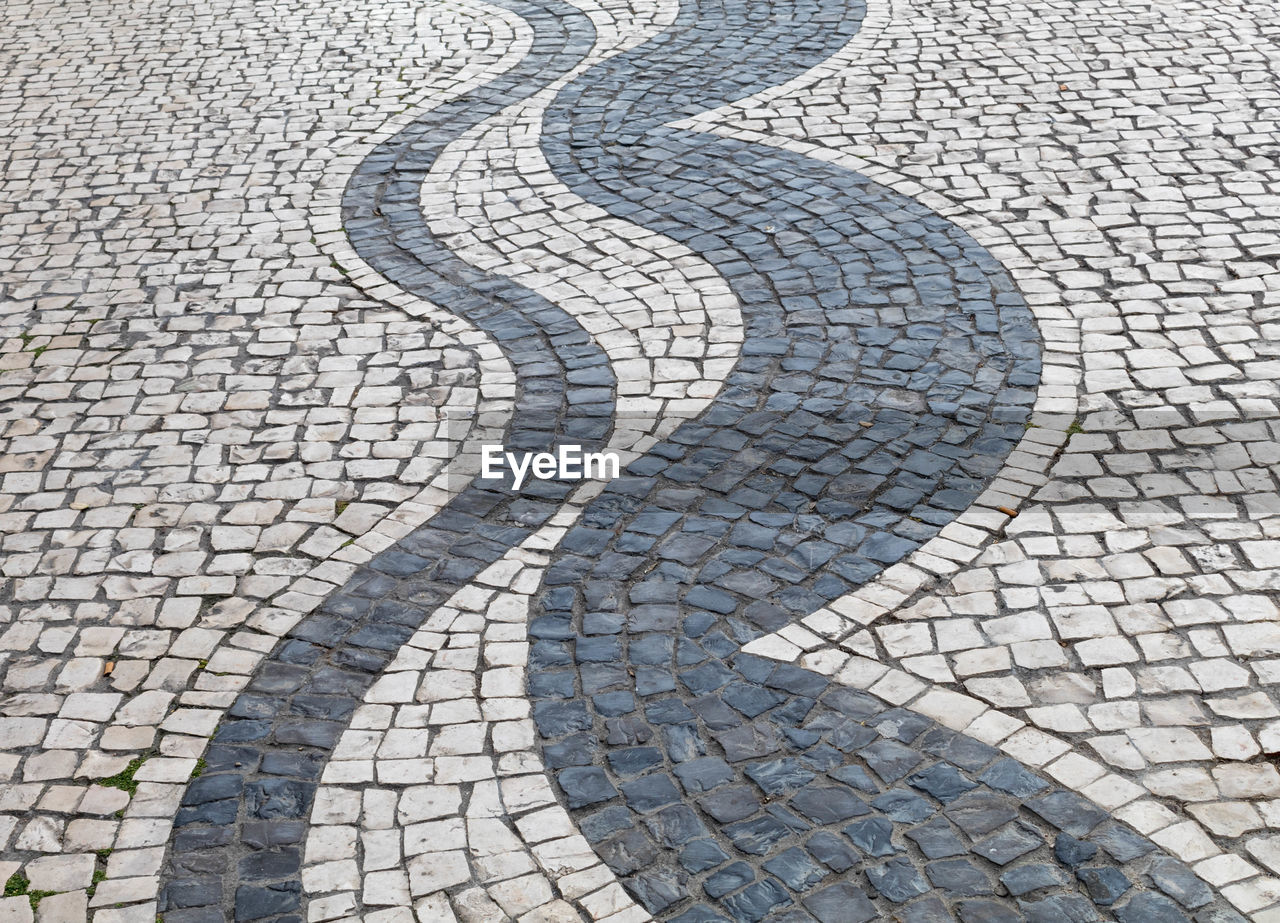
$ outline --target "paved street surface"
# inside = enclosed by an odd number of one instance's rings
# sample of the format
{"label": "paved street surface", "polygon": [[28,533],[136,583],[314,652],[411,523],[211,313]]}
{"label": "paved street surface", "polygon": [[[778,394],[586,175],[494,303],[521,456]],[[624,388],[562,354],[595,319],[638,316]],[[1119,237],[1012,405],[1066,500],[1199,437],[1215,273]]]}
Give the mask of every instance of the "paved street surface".
{"label": "paved street surface", "polygon": [[[1238,0],[464,0],[6,2],[0,16],[0,664],[0,923],[655,922],[1277,923],[1280,910],[1280,10]],[[517,453],[614,453],[621,475],[541,479],[483,470],[485,445]]]}

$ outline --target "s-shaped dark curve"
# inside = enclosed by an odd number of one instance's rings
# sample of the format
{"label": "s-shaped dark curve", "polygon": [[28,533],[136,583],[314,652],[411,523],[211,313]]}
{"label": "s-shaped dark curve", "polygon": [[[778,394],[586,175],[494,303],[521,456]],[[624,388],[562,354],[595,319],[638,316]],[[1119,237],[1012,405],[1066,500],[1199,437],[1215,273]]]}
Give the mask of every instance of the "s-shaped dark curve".
{"label": "s-shaped dark curve", "polygon": [[[213,737],[203,773],[188,786],[178,811],[162,881],[160,908],[169,923],[272,919],[300,923],[305,906],[300,879],[301,852],[314,793],[331,750],[361,699],[401,646],[437,606],[553,516],[574,484],[536,480],[516,492],[508,482],[476,479],[425,524],[359,569],[346,585],[290,630],[256,671]],[[503,445],[528,452],[550,452],[563,443],[592,451],[604,445],[612,426],[615,380],[605,355],[571,315],[515,282],[480,271],[457,257],[431,233],[417,203],[423,178],[445,146],[473,126],[533,93],[578,63],[595,39],[589,19],[574,7],[553,0],[539,5],[517,4],[517,9],[538,37],[525,59],[487,85],[427,113],[366,156],[353,175],[343,197],[343,225],[354,248],[363,260],[403,290],[460,315],[493,337],[515,369],[517,395]]]}

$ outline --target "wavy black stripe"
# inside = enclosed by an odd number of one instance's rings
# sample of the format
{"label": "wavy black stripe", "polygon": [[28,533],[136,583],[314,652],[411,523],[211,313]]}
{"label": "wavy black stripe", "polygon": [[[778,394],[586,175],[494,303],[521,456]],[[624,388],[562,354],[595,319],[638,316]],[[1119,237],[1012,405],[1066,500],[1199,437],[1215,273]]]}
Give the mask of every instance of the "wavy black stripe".
{"label": "wavy black stripe", "polygon": [[[553,516],[573,484],[535,481],[516,494],[506,482],[473,481],[428,522],[378,556],[281,640],[228,711],[208,750],[203,774],[189,785],[178,812],[159,904],[168,922],[242,920],[302,921],[305,901],[300,882],[301,852],[314,793],[332,748],[365,693],[402,645],[437,606]],[[602,446],[611,429],[615,382],[606,357],[571,315],[513,281],[477,270],[451,253],[429,230],[418,205],[421,182],[444,147],[472,127],[531,94],[577,64],[595,38],[589,20],[574,7],[553,2],[516,10],[534,30],[533,48],[519,64],[486,85],[424,115],[368,155],[353,174],[343,198],[343,223],[352,244],[364,261],[405,291],[455,312],[492,336],[515,368],[515,410],[503,444],[528,451],[553,451],[557,444],[577,444],[588,450]]]}

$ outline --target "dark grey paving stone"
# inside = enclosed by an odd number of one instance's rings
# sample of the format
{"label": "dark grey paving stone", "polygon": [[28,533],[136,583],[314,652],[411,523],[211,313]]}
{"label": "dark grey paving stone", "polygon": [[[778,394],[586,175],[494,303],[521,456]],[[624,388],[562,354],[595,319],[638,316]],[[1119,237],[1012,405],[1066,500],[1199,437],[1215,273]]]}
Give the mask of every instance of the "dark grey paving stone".
{"label": "dark grey paving stone", "polygon": [[990,899],[961,901],[957,906],[957,918],[963,923],[1026,923],[1027,918],[1007,905]]}
{"label": "dark grey paving stone", "polygon": [[659,857],[659,846],[639,828],[632,828],[596,846],[596,852],[617,875],[627,875],[647,867]]}
{"label": "dark grey paving stone", "polygon": [[803,899],[804,907],[821,923],[866,923],[880,917],[879,911],[864,892],[849,882],[840,882],[821,890]]}
{"label": "dark grey paving stone", "polygon": [[816,824],[829,825],[840,823],[862,815],[869,814],[871,810],[862,799],[845,787],[809,785],[797,792],[788,802],[791,807]]}
{"label": "dark grey paving stone", "polygon": [[1019,900],[1019,906],[1027,923],[1091,923],[1102,919],[1097,906],[1082,894],[1054,894],[1038,900]]}
{"label": "dark grey paving stone", "polygon": [[1055,838],[1054,849],[1054,854],[1058,861],[1071,868],[1078,866],[1093,859],[1098,854],[1098,847],[1092,843],[1079,840],[1063,832]]}
{"label": "dark grey paving stone", "polygon": [[708,830],[693,808],[685,804],[676,804],[657,811],[644,819],[645,827],[660,845],[670,848],[676,848],[708,834]]}
{"label": "dark grey paving stone", "polygon": [[754,763],[744,768],[745,775],[770,796],[782,795],[807,785],[815,778],[815,773],[794,757],[784,757],[779,759]]}
{"label": "dark grey paving stone", "polygon": [[570,767],[559,772],[556,777],[571,807],[578,808],[615,798],[619,794],[604,771],[597,767]]}
{"label": "dark grey paving stone", "polygon": [[752,855],[759,856],[771,854],[777,845],[790,839],[791,832],[787,825],[772,817],[764,816],[725,825],[722,829],[739,851]]}
{"label": "dark grey paving stone", "polygon": [[976,791],[962,797],[944,809],[943,813],[969,837],[978,837],[990,832],[1017,818],[1018,812],[1016,803],[993,792]]}
{"label": "dark grey paving stone", "polygon": [[1005,826],[974,844],[972,851],[999,866],[1004,866],[1031,851],[1043,845],[1042,835],[1032,827],[1015,822]]}
{"label": "dark grey paving stone", "polygon": [[866,867],[866,875],[872,886],[880,895],[895,903],[903,902],[928,891],[929,887],[917,868],[908,858],[898,857],[880,865]]}
{"label": "dark grey paving stone", "polygon": [[721,787],[708,795],[704,795],[697,799],[699,806],[718,822],[725,823],[744,819],[756,813],[761,808],[761,798],[754,789],[744,785]]}
{"label": "dark grey paving stone", "polygon": [[905,836],[914,842],[927,859],[936,859],[965,854],[969,848],[956,834],[944,818],[936,816],[928,822],[908,831]]}
{"label": "dark grey paving stone", "polygon": [[1078,869],[1075,874],[1085,885],[1094,902],[1102,906],[1110,906],[1132,887],[1132,882],[1121,872],[1113,867],[1087,867]]}
{"label": "dark grey paving stone", "polygon": [[923,761],[923,754],[893,740],[882,739],[858,751],[858,755],[862,757],[870,767],[884,782],[893,783],[904,777]]}
{"label": "dark grey paving stone", "polygon": [[299,882],[290,881],[282,883],[263,886],[244,885],[236,889],[234,911],[236,921],[249,921],[272,917],[297,909],[301,904],[301,886]]}
{"label": "dark grey paving stone", "polygon": [[696,874],[716,867],[728,861],[731,856],[714,839],[706,838],[688,843],[681,851],[679,855],[679,864],[689,873]]}
{"label": "dark grey paving stone", "polygon": [[654,914],[658,914],[684,899],[685,893],[678,879],[663,869],[638,873],[625,881],[627,888],[645,909]]}
{"label": "dark grey paving stone", "polygon": [[972,897],[993,894],[992,883],[982,869],[976,863],[964,858],[952,858],[930,862],[925,867],[926,876],[933,885],[949,896],[964,897]]}
{"label": "dark grey paving stone", "polygon": [[1184,908],[1195,909],[1209,903],[1213,898],[1212,890],[1185,864],[1168,856],[1156,857],[1147,870],[1153,884],[1162,892],[1175,900]]}
{"label": "dark grey paving stone", "polygon": [[813,862],[805,851],[796,846],[775,856],[763,864],[764,869],[781,880],[794,892],[804,892],[825,878],[828,873]]}
{"label": "dark grey paving stone", "polygon": [[1013,759],[1004,758],[993,765],[978,778],[993,789],[1024,798],[1032,796],[1044,791],[1048,787],[1046,782]]}
{"label": "dark grey paving stone", "polygon": [[1115,860],[1124,863],[1146,855],[1156,849],[1155,845],[1127,827],[1113,822],[1102,826],[1091,833],[1090,840],[1100,846]]}
{"label": "dark grey paving stone", "polygon": [[933,815],[937,808],[913,792],[899,788],[892,789],[870,802],[872,806],[894,821],[902,823],[916,823]]}
{"label": "dark grey paving stone", "polygon": [[845,827],[844,832],[857,848],[868,856],[887,856],[899,850],[892,842],[893,824],[884,818],[875,817],[862,821],[856,822]]}
{"label": "dark grey paving stone", "polygon": [[738,892],[722,899],[721,903],[732,919],[756,923],[761,920],[773,910],[791,903],[793,899],[787,889],[775,880],[766,878],[750,885]]}
{"label": "dark grey paving stone", "polygon": [[962,795],[976,788],[976,784],[964,777],[956,768],[943,763],[939,763],[921,772],[916,773],[907,779],[910,785],[927,793],[944,804],[952,802]]}
{"label": "dark grey paving stone", "polygon": [[702,757],[685,762],[673,767],[673,772],[686,792],[692,793],[709,791],[724,783],[735,779],[736,775],[724,760],[718,757]]}
{"label": "dark grey paving stone", "polygon": [[705,905],[698,905],[689,908],[675,916],[669,917],[672,923],[727,923],[728,917]]}
{"label": "dark grey paving stone", "polygon": [[844,872],[854,867],[859,861],[857,854],[836,836],[828,831],[819,831],[809,838],[805,846],[813,857],[832,871],[838,873]]}
{"label": "dark grey paving stone", "polygon": [[621,785],[621,790],[624,798],[629,807],[638,812],[645,813],[670,805],[679,804],[682,800],[682,796],[670,778],[665,775],[650,775]]}
{"label": "dark grey paving stone", "polygon": [[756,879],[756,872],[751,866],[744,862],[736,862],[719,870],[707,878],[703,884],[703,888],[710,897],[718,899],[742,887]]}
{"label": "dark grey paving stone", "polygon": [[1189,923],[1190,918],[1178,904],[1163,895],[1152,892],[1138,892],[1125,902],[1112,908],[1115,918],[1122,923]]}
{"label": "dark grey paving stone", "polygon": [[1003,872],[1000,876],[1000,881],[1013,896],[1020,897],[1031,892],[1047,888],[1055,888],[1069,884],[1069,876],[1058,867],[1039,863],[1020,865]]}
{"label": "dark grey paving stone", "polygon": [[1062,831],[1075,837],[1085,837],[1108,816],[1106,812],[1075,793],[1060,790],[1049,794],[1026,800],[1027,807]]}

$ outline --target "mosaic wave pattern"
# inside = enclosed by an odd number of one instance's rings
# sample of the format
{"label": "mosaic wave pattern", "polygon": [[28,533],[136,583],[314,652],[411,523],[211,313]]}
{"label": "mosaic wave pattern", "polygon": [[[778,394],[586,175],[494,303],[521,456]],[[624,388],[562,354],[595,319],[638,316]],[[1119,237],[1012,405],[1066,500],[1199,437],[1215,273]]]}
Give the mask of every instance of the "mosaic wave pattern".
{"label": "mosaic wave pattern", "polygon": [[[530,633],[529,690],[547,764],[586,837],[644,907],[661,919],[701,920],[1042,919],[1230,919],[1184,868],[1092,807],[979,744],[802,670],[739,654],[742,645],[848,592],[931,537],[971,502],[1023,432],[1039,371],[1032,318],[996,262],[965,234],[925,209],[854,174],[786,153],[668,128],[667,123],[784,80],[836,51],[856,32],[860,6],[752,3],[732,10],[692,3],[663,35],[586,73],[562,91],[546,118],[542,149],[559,179],[608,213],[677,240],[718,268],[740,300],[747,329],[742,359],[711,409],[649,452],[590,504],[554,553]],[[324,760],[361,697],[431,611],[555,514],[570,485],[521,491],[476,481],[429,523],[376,559],[276,649],[224,721],[178,817],[164,902],[166,920],[302,919],[299,845]],[[499,80],[424,117],[368,158],[347,191],[346,228],[365,261],[406,290],[456,311],[497,340],[516,369],[520,391],[507,446],[542,451],[561,441],[600,446],[609,432],[615,382],[602,353],[568,314],[531,292],[467,266],[434,241],[417,210],[417,185],[449,140],[572,67],[591,42],[584,16],[563,4],[508,4],[535,32],[531,55]]]}

